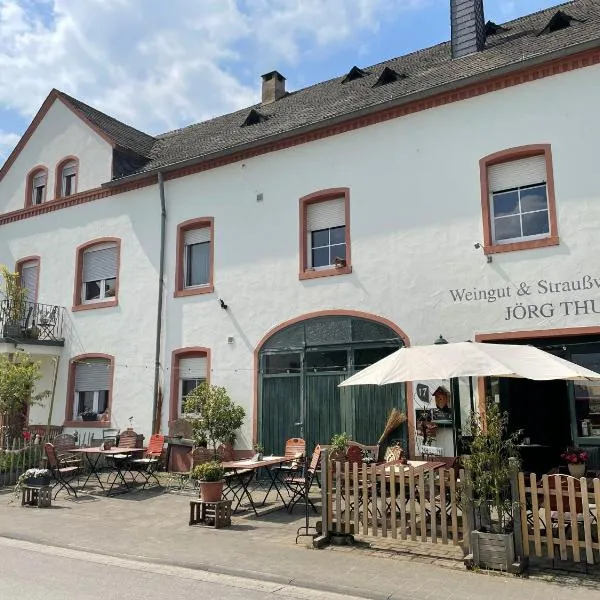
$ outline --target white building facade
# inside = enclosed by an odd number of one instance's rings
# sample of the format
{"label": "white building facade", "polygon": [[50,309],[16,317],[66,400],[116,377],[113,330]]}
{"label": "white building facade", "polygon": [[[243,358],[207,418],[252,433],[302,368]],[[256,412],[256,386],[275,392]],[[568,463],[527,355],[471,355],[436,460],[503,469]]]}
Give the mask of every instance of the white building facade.
{"label": "white building facade", "polygon": [[[58,344],[25,336],[3,336],[0,351],[12,352],[17,343],[42,360],[46,390],[55,386],[51,422],[69,431],[127,427],[130,423],[148,436],[153,430],[165,431],[181,414],[181,398],[201,380],[226,387],[233,399],[246,409],[247,419],[236,446],[242,452],[260,440],[269,452],[280,453],[282,440],[303,432],[309,443],[327,443],[332,433],[347,430],[360,442],[374,443],[392,405],[406,411],[409,423],[399,435],[412,452],[419,451],[418,417],[436,406],[431,395],[438,381],[342,395],[335,386],[352,372],[405,345],[473,339],[535,343],[596,369],[600,369],[600,274],[595,257],[600,209],[600,177],[594,150],[600,130],[600,11],[582,0],[562,9],[584,19],[536,37],[545,49],[520,62],[483,70],[448,84],[386,100],[384,104],[311,125],[304,131],[288,130],[276,110],[292,96],[280,96],[282,77],[268,73],[264,84],[275,99],[239,113],[239,131],[283,122],[279,131],[258,141],[240,143],[215,153],[121,173],[122,165],[143,164],[143,151],[122,145],[111,126],[54,91],[3,169],[0,188],[0,264],[38,269],[33,303],[64,308]],[[593,387],[504,388],[498,384],[460,382],[449,428],[440,423],[436,444],[449,454],[456,451],[457,426],[486,398],[501,400],[514,416],[514,427],[542,445],[550,434],[562,442],[600,446],[600,405]],[[380,65],[326,84],[377,89],[398,85],[399,79],[373,87],[384,74]],[[556,9],[505,25],[506,30],[541,26],[555,18]],[[453,56],[448,44],[440,68],[461,69],[474,55]],[[29,423],[47,423],[49,403],[30,409]],[[490,29],[486,45],[475,59],[497,51]],[[521,411],[513,402],[520,397],[537,400]],[[167,145],[176,132],[155,138],[158,147]],[[406,70],[406,81],[422,76]],[[161,290],[161,247],[165,268]],[[387,67],[398,75],[401,62]]]}

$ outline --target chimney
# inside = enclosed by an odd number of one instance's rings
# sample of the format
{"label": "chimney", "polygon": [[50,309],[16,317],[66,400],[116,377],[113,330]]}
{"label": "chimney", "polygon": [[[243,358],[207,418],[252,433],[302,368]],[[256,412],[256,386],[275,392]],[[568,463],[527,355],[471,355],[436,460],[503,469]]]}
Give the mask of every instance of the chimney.
{"label": "chimney", "polygon": [[262,103],[266,104],[274,102],[286,95],[285,86],[285,78],[277,71],[273,71],[262,75]]}
{"label": "chimney", "polygon": [[451,14],[451,42],[452,58],[457,58],[471,54],[483,50],[486,40],[483,0],[450,0]]}

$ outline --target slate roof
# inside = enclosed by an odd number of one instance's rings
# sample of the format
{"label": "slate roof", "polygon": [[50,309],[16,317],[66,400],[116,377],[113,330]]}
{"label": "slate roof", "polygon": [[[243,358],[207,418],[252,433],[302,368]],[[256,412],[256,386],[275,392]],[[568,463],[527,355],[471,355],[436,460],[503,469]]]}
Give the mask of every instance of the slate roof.
{"label": "slate roof", "polygon": [[87,119],[113,140],[117,147],[133,152],[142,157],[149,158],[153,149],[157,142],[156,138],[148,134],[138,130],[72,97],[61,91],[57,91],[58,96],[71,105],[76,111],[81,113]]}
{"label": "slate roof", "polygon": [[[291,93],[271,104],[259,104],[203,122],[153,137],[126,125],[72,98],[66,97],[93,122],[121,145],[148,159],[131,174],[139,174],[185,161],[202,158],[217,152],[233,152],[237,147],[278,135],[292,133],[299,129],[362,110],[376,110],[378,106],[394,100],[410,99],[414,94],[434,93],[436,88],[516,64],[524,60],[600,39],[600,0],[575,0],[503,24],[505,30],[487,37],[485,48],[480,52],[457,59],[451,59],[450,41],[372,66],[362,68],[367,76],[342,83],[347,74]],[[574,19],[567,28],[547,33],[542,33],[559,9]],[[373,87],[386,67],[406,76],[385,85]],[[253,107],[264,118],[255,124],[242,126]]]}

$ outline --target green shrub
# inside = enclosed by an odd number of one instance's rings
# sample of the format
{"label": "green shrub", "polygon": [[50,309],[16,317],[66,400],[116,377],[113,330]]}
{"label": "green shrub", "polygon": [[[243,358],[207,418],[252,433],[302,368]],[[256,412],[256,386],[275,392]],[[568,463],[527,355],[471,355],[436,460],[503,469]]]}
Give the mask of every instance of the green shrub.
{"label": "green shrub", "polygon": [[196,466],[192,472],[192,477],[201,481],[212,482],[220,481],[224,478],[225,470],[218,461],[210,461]]}

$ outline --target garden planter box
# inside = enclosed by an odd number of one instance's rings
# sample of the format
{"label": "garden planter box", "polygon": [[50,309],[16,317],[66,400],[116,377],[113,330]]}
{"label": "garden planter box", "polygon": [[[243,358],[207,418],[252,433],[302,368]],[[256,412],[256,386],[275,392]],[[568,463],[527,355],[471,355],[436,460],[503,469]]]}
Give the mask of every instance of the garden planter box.
{"label": "garden planter box", "polygon": [[472,558],[474,566],[482,568],[512,572],[519,572],[522,570],[520,565],[516,564],[515,548],[514,537],[514,533],[489,533],[476,530],[471,532],[471,540]]}
{"label": "garden planter box", "polygon": [[35,486],[39,487],[44,486],[50,486],[52,479],[51,475],[47,476],[39,477],[29,477],[24,480],[24,484],[28,486]]}

